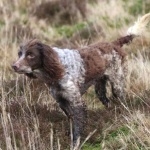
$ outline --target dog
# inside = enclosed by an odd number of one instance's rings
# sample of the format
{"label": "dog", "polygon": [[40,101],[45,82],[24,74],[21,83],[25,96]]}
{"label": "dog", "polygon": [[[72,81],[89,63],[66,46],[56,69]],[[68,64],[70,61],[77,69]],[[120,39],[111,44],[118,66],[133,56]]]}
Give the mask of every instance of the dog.
{"label": "dog", "polygon": [[60,107],[72,122],[73,126],[73,142],[75,146],[80,136],[85,124],[86,107],[81,97],[91,85],[94,85],[95,91],[98,97],[103,104],[107,107],[109,106],[109,100],[106,96],[106,85],[107,81],[110,81],[112,87],[112,91],[113,97],[117,99],[124,100],[125,96],[124,88],[125,86],[125,77],[127,69],[125,64],[126,58],[126,52],[122,49],[122,45],[130,43],[135,37],[142,35],[150,19],[150,13],[140,18],[133,26],[128,29],[127,35],[120,38],[114,41],[109,43],[101,42],[87,46],[83,48],[75,49],[62,49],[55,47],[51,47],[43,43],[36,39],[33,39],[21,44],[18,54],[19,58],[12,66],[15,72],[20,74],[24,74],[29,77],[34,79],[37,78],[43,81],[50,89],[50,93],[58,103]]}

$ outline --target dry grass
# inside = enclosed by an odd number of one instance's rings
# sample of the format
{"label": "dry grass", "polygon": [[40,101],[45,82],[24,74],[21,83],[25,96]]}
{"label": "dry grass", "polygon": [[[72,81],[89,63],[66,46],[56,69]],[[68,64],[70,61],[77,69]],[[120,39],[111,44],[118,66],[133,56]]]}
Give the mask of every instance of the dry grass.
{"label": "dry grass", "polygon": [[[37,37],[43,41],[52,44],[56,44],[55,42],[67,37],[69,42],[73,39],[76,46],[88,45],[91,42],[95,42],[99,40],[103,40],[107,41],[116,39],[119,36],[124,34],[130,23],[133,23],[138,16],[137,11],[141,15],[146,12],[147,8],[148,0],[135,2],[131,1],[110,0],[108,1],[97,1],[97,3],[88,3],[87,8],[87,20],[85,21],[80,20],[74,25],[55,26],[45,20],[35,18],[30,12],[35,6],[41,4],[41,0],[36,1],[26,0],[16,0],[12,1],[8,0],[0,0],[0,38],[0,103],[0,149],[7,150],[49,150],[70,149],[71,145],[69,124],[67,119],[56,103],[48,93],[48,88],[37,81],[32,81],[21,75],[17,75],[12,71],[11,66],[12,62],[16,59],[19,42],[32,37]],[[112,103],[112,108],[106,110],[97,99],[92,88],[91,87],[84,97],[88,110],[88,116],[87,125],[81,139],[82,143],[82,149],[87,150],[102,150],[117,150],[121,149],[126,150],[146,150],[150,149],[150,118],[149,114],[150,106],[150,80],[149,76],[150,72],[150,37],[145,39],[139,39],[132,44],[125,47],[129,54],[128,66],[129,70],[127,78],[127,89],[126,87],[127,96],[126,100],[120,105]],[[78,38],[83,32],[86,24],[89,28],[91,23],[96,25],[102,27],[102,31],[94,29],[97,33],[95,34],[88,34],[93,31],[92,29],[87,30],[88,36],[84,40],[82,37]],[[134,10],[134,6],[139,7],[138,11]],[[100,35],[103,30],[105,37]],[[142,6],[137,4],[141,2]],[[85,143],[82,141],[87,140]],[[71,45],[71,43],[66,44]]]}

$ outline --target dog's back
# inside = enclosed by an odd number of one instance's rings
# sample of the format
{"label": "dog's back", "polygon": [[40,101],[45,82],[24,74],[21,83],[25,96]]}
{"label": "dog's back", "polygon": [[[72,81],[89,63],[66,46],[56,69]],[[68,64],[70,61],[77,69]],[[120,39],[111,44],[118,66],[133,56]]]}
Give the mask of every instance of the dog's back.
{"label": "dog's back", "polygon": [[84,61],[86,70],[86,77],[85,81],[88,82],[91,80],[96,79],[96,78],[101,76],[105,73],[106,69],[111,65],[109,64],[113,64],[114,58],[117,57],[121,60],[119,61],[123,61],[126,55],[125,51],[118,46],[115,45],[111,43],[103,43],[99,42],[99,43],[94,44],[87,47],[83,48],[79,50],[81,56]]}

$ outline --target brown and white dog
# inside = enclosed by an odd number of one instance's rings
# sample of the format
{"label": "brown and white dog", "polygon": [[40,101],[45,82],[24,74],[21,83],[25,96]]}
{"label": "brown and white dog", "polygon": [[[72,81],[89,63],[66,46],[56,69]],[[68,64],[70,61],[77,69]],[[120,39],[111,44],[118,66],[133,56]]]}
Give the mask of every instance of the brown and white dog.
{"label": "brown and white dog", "polygon": [[61,108],[65,113],[73,122],[73,137],[74,145],[79,137],[82,130],[83,130],[85,119],[85,107],[81,97],[90,86],[94,84],[96,93],[101,102],[107,107],[109,102],[108,98],[106,96],[106,83],[109,79],[112,87],[112,93],[114,97],[118,99],[123,100],[125,95],[124,88],[125,80],[126,68],[124,64],[126,53],[121,47],[126,44],[132,41],[134,37],[141,35],[143,30],[144,30],[150,19],[150,13],[145,15],[135,23],[133,27],[129,28],[127,36],[122,37],[117,40],[110,43],[104,43],[100,42],[96,44],[90,45],[86,47],[77,49],[62,49],[54,47],[51,47],[35,39],[29,41],[22,44],[18,53],[19,58],[12,66],[17,73],[24,74],[31,78],[37,78],[41,80],[49,86],[51,95],[54,97],[59,104]]}

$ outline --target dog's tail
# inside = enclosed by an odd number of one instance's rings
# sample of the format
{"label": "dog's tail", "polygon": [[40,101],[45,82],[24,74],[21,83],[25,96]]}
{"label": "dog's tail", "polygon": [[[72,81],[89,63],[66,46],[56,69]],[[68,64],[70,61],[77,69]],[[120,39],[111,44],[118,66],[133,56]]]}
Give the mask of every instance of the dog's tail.
{"label": "dog's tail", "polygon": [[150,13],[149,13],[147,14],[146,14],[137,20],[137,22],[135,22],[135,24],[128,29],[127,34],[127,35],[116,40],[112,42],[114,44],[121,47],[125,44],[126,44],[132,41],[135,37],[140,36],[142,36],[146,30],[148,28],[146,28],[148,25],[150,21]]}

